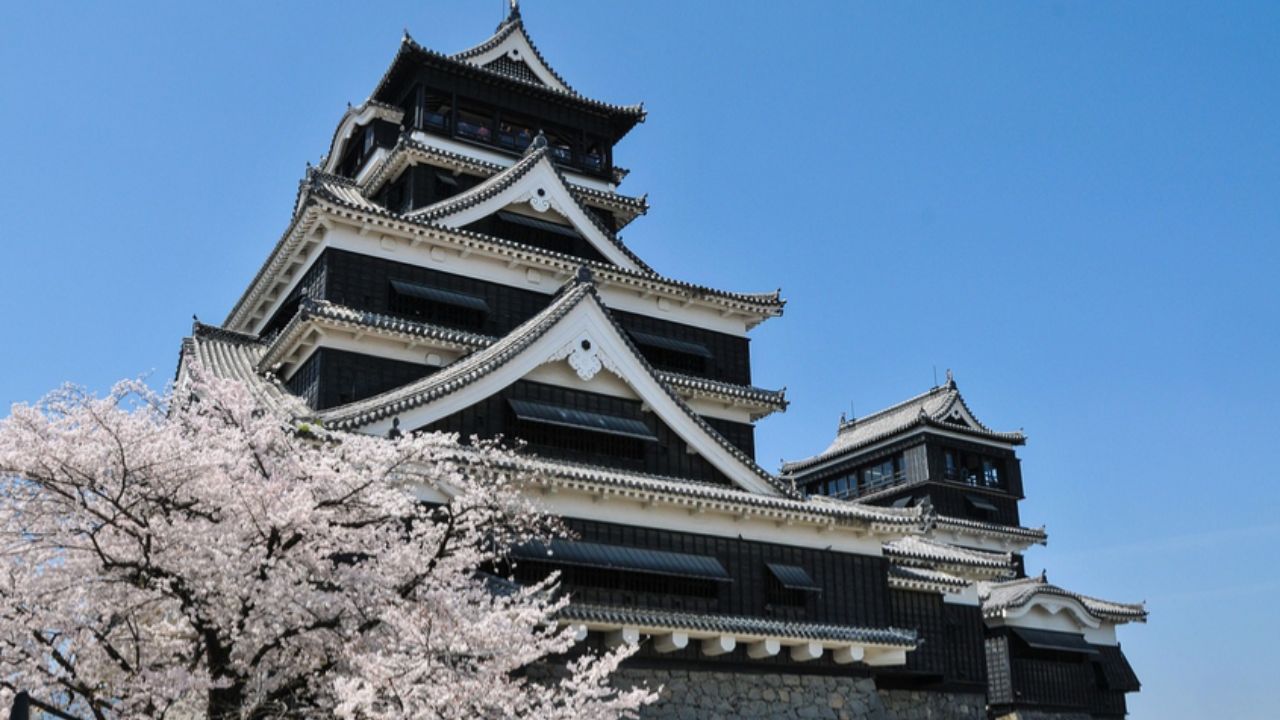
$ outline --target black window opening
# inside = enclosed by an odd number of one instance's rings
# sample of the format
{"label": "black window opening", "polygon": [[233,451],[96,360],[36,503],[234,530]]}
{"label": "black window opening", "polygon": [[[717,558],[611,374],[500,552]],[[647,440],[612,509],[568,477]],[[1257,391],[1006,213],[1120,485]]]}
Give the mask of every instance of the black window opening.
{"label": "black window opening", "polygon": [[504,118],[498,124],[498,131],[496,137],[496,144],[505,149],[522,152],[530,145],[536,133],[532,128],[532,123],[516,120],[511,120]]}
{"label": "black window opening", "polygon": [[600,262],[609,262],[597,248],[573,227],[509,211],[498,211],[492,215],[468,225],[466,229],[557,253]]}
{"label": "black window opening", "polygon": [[532,450],[555,456],[587,460],[606,458],[628,461],[632,465],[637,465],[644,459],[647,446],[658,441],[658,437],[642,419],[599,413],[547,403],[526,400],[510,399],[508,403],[515,420],[516,436],[529,444]]}
{"label": "black window opening", "polygon": [[903,454],[898,454],[860,467],[840,476],[828,479],[816,484],[815,489],[817,493],[838,498],[859,497],[900,483],[905,479]]}
{"label": "black window opening", "polygon": [[999,508],[987,499],[981,497],[970,495],[965,496],[967,514],[973,519],[984,520],[994,520],[998,518],[1000,514]]}
{"label": "black window opening", "polygon": [[1088,643],[1083,636],[1069,633],[1029,628],[1012,627],[1012,632],[1030,649],[1052,654],[1064,654],[1074,656],[1099,656],[1099,651]]}
{"label": "black window opening", "polygon": [[401,280],[390,280],[390,296],[388,306],[393,315],[464,329],[482,328],[489,313],[489,306],[484,299],[471,295]]}
{"label": "black window opening", "polygon": [[703,344],[629,329],[628,333],[646,359],[658,369],[697,375],[702,375],[707,372],[714,357],[713,353]]}
{"label": "black window opening", "polygon": [[403,213],[412,210],[412,196],[411,187],[412,181],[410,173],[404,173],[393,182],[387,185],[383,192],[383,206],[392,212]]}
{"label": "black window opening", "polygon": [[449,132],[453,115],[451,99],[447,96],[427,92],[424,97],[422,119],[419,126]]}
{"label": "black window opening", "polygon": [[477,108],[461,108],[457,111],[455,132],[460,137],[470,139],[485,143],[491,143],[494,136],[494,111]]}
{"label": "black window opening", "polygon": [[719,560],[715,557],[586,542],[554,539],[547,542],[536,541],[513,548],[508,555],[516,562],[515,577],[522,582],[537,581],[553,571],[560,571],[560,583],[578,600],[609,602],[642,600],[669,607],[707,608],[707,605],[687,605],[676,598],[693,598],[712,600],[718,597],[721,587],[733,581]]}
{"label": "black window opening", "polygon": [[1000,488],[1005,487],[1005,463],[1003,459],[947,448],[944,452],[944,477],[948,480],[962,483],[977,487]]}
{"label": "black window opening", "polygon": [[499,211],[496,215],[503,221],[514,225],[568,238],[580,240],[584,239],[580,233],[573,227],[517,213],[505,211]]}
{"label": "black window opening", "polygon": [[765,563],[770,575],[766,589],[767,601],[771,609],[794,608],[804,608],[811,597],[822,592],[822,588],[816,583],[804,568],[800,566],[777,563]]}

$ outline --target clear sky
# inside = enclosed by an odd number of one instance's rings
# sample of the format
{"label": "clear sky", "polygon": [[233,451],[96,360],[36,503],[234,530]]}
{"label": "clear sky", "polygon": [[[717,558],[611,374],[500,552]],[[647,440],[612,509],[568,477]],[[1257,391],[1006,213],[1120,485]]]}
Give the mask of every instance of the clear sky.
{"label": "clear sky", "polygon": [[[1149,600],[1152,622],[1123,629],[1121,640],[1145,685],[1130,706],[1136,719],[1272,718],[1280,654],[1280,491],[1276,483],[1280,397],[1280,4],[1080,2],[1007,3],[615,2],[525,0],[525,22],[544,55],[576,89],[611,102],[645,101],[651,116],[618,146],[617,162],[634,170],[621,189],[649,196],[654,209],[624,232],[625,241],[664,274],[734,290],[785,290],[787,313],[753,332],[756,384],[787,387],[792,408],[760,423],[759,459],[768,468],[826,447],[841,411],[869,412],[925,390],[950,367],[978,417],[998,429],[1026,429],[1024,521],[1047,524],[1051,543],[1030,553],[1027,567],[1071,588],[1118,600]],[[346,104],[365,99],[395,53],[403,27],[428,46],[455,52],[487,37],[502,16],[503,0],[413,2],[0,3],[0,218],[0,343],[0,403],[34,399],[67,379],[96,388],[141,372],[167,382],[192,314],[219,323],[285,228],[305,161],[318,161]]]}

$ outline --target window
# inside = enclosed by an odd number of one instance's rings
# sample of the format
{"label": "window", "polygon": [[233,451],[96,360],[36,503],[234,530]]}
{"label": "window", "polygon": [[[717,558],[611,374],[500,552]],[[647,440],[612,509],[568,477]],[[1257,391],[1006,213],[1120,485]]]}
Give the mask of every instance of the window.
{"label": "window", "polygon": [[375,133],[374,129],[371,125],[365,127],[363,141],[363,151],[366,156],[370,153],[374,146],[375,142]]}
{"label": "window", "polygon": [[413,319],[455,327],[473,329],[482,327],[489,312],[488,304],[481,298],[463,293],[446,290],[406,281],[391,279],[389,285],[389,307],[392,314]]}
{"label": "window", "polygon": [[892,483],[897,473],[897,458],[892,458],[865,469],[863,476],[864,492],[869,492]]}
{"label": "window", "polygon": [[532,141],[534,134],[528,125],[524,123],[505,120],[499,123],[497,137],[497,146],[516,151],[524,151]]}
{"label": "window", "polygon": [[707,347],[700,343],[629,329],[628,334],[639,347],[646,359],[656,367],[660,369],[696,375],[706,374],[708,363],[714,356]]}
{"label": "window", "polygon": [[998,488],[1004,487],[1004,473],[1005,461],[999,458],[961,451],[949,448],[944,450],[944,475],[945,479],[970,485],[975,487]]}
{"label": "window", "polygon": [[422,126],[448,131],[452,111],[449,98],[441,95],[428,93],[424,99]]}
{"label": "window", "polygon": [[459,136],[487,143],[492,141],[493,135],[492,125],[493,121],[491,115],[474,110],[466,110],[460,109],[457,115],[457,122],[456,131]]}
{"label": "window", "polygon": [[787,608],[804,608],[812,595],[820,594],[822,590],[803,567],[778,563],[765,563],[770,575],[766,589],[767,601],[772,609]]}

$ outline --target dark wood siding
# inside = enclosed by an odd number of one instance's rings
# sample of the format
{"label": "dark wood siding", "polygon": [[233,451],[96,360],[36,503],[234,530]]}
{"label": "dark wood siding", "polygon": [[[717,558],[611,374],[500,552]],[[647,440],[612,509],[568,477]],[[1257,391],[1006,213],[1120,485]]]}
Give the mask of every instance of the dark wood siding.
{"label": "dark wood siding", "polygon": [[304,399],[311,408],[321,410],[367,398],[409,383],[431,374],[438,369],[430,366],[382,358],[329,348],[320,348],[293,373],[286,385],[290,390]]}
{"label": "dark wood siding", "polygon": [[[269,327],[284,326],[296,310],[296,298],[303,293],[362,310],[392,314],[390,280],[395,279],[471,295],[485,300],[491,311],[471,331],[496,336],[504,335],[546,307],[553,300],[550,295],[347,251],[329,248],[325,251],[291,294],[293,304],[283,307]],[[750,384],[751,378],[748,339],[638,314],[611,310],[621,327],[626,329],[698,344],[708,349],[712,356],[702,371],[691,374],[739,384]],[[640,353],[657,365],[655,351],[641,346]]]}
{"label": "dark wood siding", "polygon": [[272,336],[284,327],[295,315],[302,297],[321,299],[326,297],[328,262],[326,255],[321,255],[298,281],[261,332],[262,337]]}
{"label": "dark wood siding", "polygon": [[937,676],[942,683],[986,683],[986,660],[984,652],[983,625],[979,609],[974,607],[946,604],[940,594],[890,589],[891,625],[918,630],[923,644],[915,651],[908,654],[907,671]]}
{"label": "dark wood siding", "polygon": [[490,310],[478,325],[467,329],[494,336],[504,335],[546,307],[551,296],[409,264],[396,262],[348,251],[327,249],[323,256],[329,267],[325,298],[336,303],[379,313],[392,314],[390,280],[400,280],[479,297],[486,301]]}
{"label": "dark wood siding", "polygon": [[754,426],[746,423],[740,423],[722,419],[703,416],[704,420],[727,439],[731,443],[750,457],[755,458],[754,437]]}
{"label": "dark wood siding", "polygon": [[[1085,712],[1100,718],[1122,718],[1126,712],[1125,691],[1137,688],[1136,679],[1118,647],[1094,646],[1097,655],[1089,655],[1033,649],[1006,628],[993,629],[985,642],[989,679],[989,703],[995,708]],[[1109,687],[1108,674],[1112,681],[1117,687]]]}
{"label": "dark wood siding", "polygon": [[618,440],[604,435],[565,428],[554,429],[564,437],[532,436],[543,441],[529,446],[526,451],[546,456],[654,474],[731,485],[731,481],[700,455],[689,453],[687,444],[652,413],[643,412],[638,401],[584,392],[536,382],[521,381],[461,411],[427,426],[425,430],[457,433],[463,437],[532,439],[521,428],[508,403],[510,399],[544,402],[595,413],[640,420],[658,437],[656,442]]}
{"label": "dark wood siding", "polygon": [[[715,613],[786,618],[792,620],[864,627],[892,626],[886,578],[886,563],[884,558],[823,550],[570,518],[565,521],[580,540],[692,554],[713,556],[722,563],[734,581],[720,584],[712,603],[694,606]],[[777,656],[761,660],[750,660],[743,645],[727,655],[707,658],[692,641],[687,649],[667,654],[656,653],[648,643],[642,645],[636,661],[660,661],[665,664],[716,665],[737,664],[767,667],[781,665],[810,671],[860,675],[866,671],[834,663],[826,652],[822,659],[798,664],[790,660],[785,649]],[[767,590],[770,577],[767,562],[802,566],[824,592],[812,594],[802,609],[771,607]],[[592,590],[588,587],[570,587],[566,590],[585,601],[675,609],[681,606],[673,599],[643,594]],[[601,640],[594,636],[590,642],[597,645]]]}

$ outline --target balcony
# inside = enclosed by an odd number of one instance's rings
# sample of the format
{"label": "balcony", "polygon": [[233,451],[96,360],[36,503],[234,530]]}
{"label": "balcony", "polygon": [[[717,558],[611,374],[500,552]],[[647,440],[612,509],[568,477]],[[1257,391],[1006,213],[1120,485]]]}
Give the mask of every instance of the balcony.
{"label": "balcony", "polygon": [[945,470],[943,476],[946,481],[983,489],[1004,489],[1004,485],[998,474],[988,474],[976,469],[950,468]]}
{"label": "balcony", "polygon": [[[429,109],[422,114],[421,129],[514,153],[522,153],[529,147],[537,133],[529,127],[495,120],[490,116],[462,111],[455,113],[446,107]],[[549,152],[554,162],[565,167],[599,176],[608,173],[608,165],[604,155],[595,144],[584,149],[567,140],[559,139],[552,133],[547,133],[549,142]]]}

